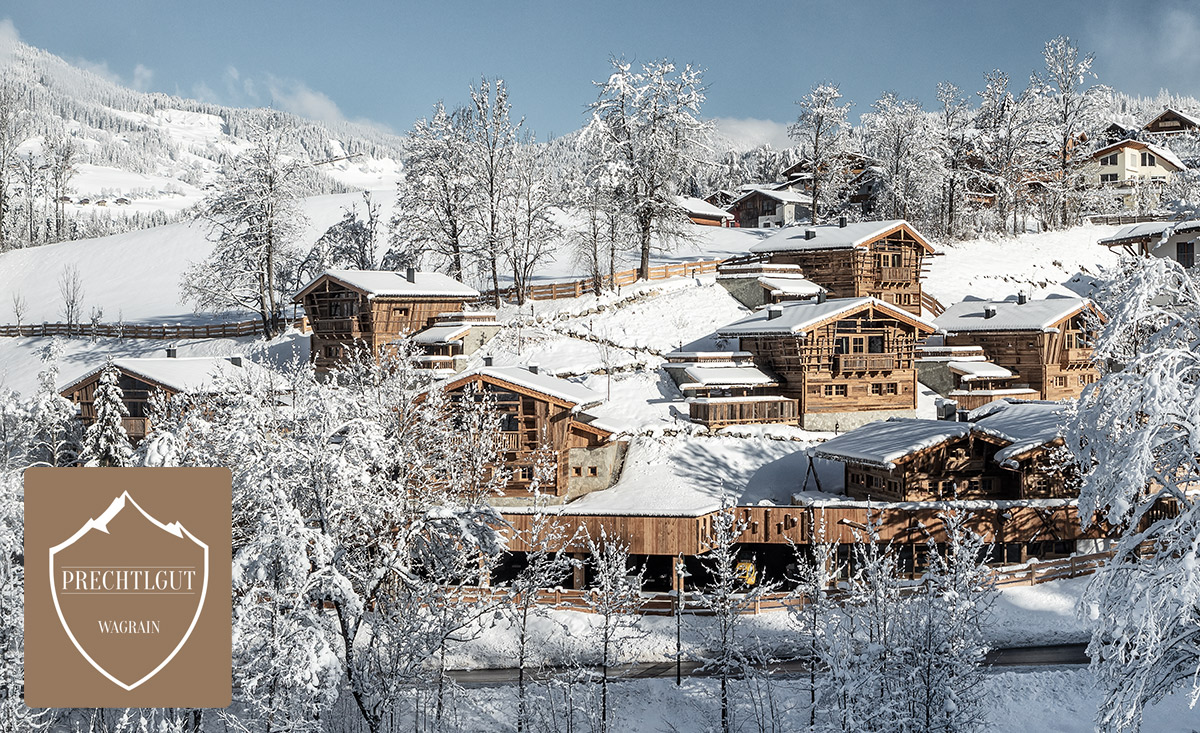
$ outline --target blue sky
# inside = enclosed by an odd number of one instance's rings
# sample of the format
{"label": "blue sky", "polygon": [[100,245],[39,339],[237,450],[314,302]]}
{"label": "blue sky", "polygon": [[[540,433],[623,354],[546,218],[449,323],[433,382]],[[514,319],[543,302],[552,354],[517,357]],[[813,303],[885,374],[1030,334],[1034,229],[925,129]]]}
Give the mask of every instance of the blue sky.
{"label": "blue sky", "polygon": [[1200,97],[1200,3],[1065,0],[830,2],[578,2],[542,0],[495,2],[326,2],[265,0],[181,2],[77,2],[17,2],[1,12],[22,40],[143,90],[174,93],[237,106],[271,104],[315,118],[369,121],[402,133],[438,99],[458,104],[481,73],[506,79],[515,109],[542,138],[580,127],[585,105],[595,97],[590,81],[606,76],[611,54],[639,60],[665,57],[702,66],[709,91],[704,113],[745,134],[777,140],[795,113],[794,102],[816,81],[837,80],[859,115],[886,89],[931,103],[936,82],[948,79],[973,94],[986,71],[1000,67],[1020,82],[1041,65],[1041,45],[1052,36],[1065,33],[1096,54],[1100,81],[1130,93],[1151,95],[1163,88]]}

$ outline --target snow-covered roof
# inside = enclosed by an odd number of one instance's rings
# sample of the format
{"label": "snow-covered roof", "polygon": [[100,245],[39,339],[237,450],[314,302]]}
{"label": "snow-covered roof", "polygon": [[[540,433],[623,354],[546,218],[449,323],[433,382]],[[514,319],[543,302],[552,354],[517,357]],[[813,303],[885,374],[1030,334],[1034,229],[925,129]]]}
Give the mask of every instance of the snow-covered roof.
{"label": "snow-covered roof", "polygon": [[1106,246],[1111,246],[1134,241],[1146,241],[1151,239],[1171,237],[1177,234],[1187,234],[1200,231],[1200,220],[1186,220],[1177,222],[1144,222],[1123,227],[1114,234],[1108,237],[1100,239],[1099,243]]}
{"label": "snow-covered roof", "polygon": [[779,275],[759,276],[758,282],[773,293],[798,296],[815,296],[825,291],[823,287],[804,278]]}
{"label": "snow-covered roof", "polygon": [[686,212],[703,218],[732,219],[734,216],[727,211],[716,206],[702,199],[698,198],[683,196],[674,197],[674,202],[682,209]]}
{"label": "snow-covered roof", "polygon": [[942,444],[947,441],[968,435],[972,429],[970,423],[908,418],[893,418],[888,420],[872,422],[831,439],[811,449],[812,455],[820,458],[880,467],[890,470],[895,468],[897,461],[915,452]]}
{"label": "snow-covered roof", "polygon": [[803,205],[810,206],[812,202],[811,197],[805,194],[800,193],[787,188],[775,189],[759,186],[742,189],[746,192],[734,202],[731,206],[735,205],[739,202],[755,194],[760,194],[768,198],[784,203],[798,203]]}
{"label": "snow-covered roof", "polygon": [[[895,219],[879,221],[849,222],[843,227],[836,224],[818,225],[798,225],[785,228],[749,248],[749,252],[756,253],[808,250],[847,249],[863,246],[904,226],[929,252],[933,251],[925,238],[904,220]],[[815,236],[806,239],[807,231],[815,232]]]}
{"label": "snow-covered roof", "polygon": [[689,366],[683,371],[689,379],[692,385],[685,384],[684,389],[693,385],[700,387],[720,386],[763,385],[776,383],[775,379],[753,366],[706,366]]}
{"label": "snow-covered roof", "polygon": [[1008,378],[1014,376],[1011,371],[1001,366],[988,361],[948,361],[947,366],[950,371],[961,376],[963,381],[970,381],[978,379],[987,379]]}
{"label": "snow-covered roof", "polygon": [[[951,306],[934,321],[937,329],[949,333],[976,331],[1032,331],[1041,332],[1085,309],[1091,302],[1081,297],[1052,294],[1046,298],[1038,300],[1030,299],[1022,305],[1014,295],[999,301],[970,297]],[[984,310],[989,307],[995,307],[995,315],[989,318]]]}
{"label": "snow-covered roof", "polygon": [[[889,313],[900,319],[931,331],[936,328],[933,324],[895,306],[871,297],[829,299],[822,302],[805,301],[784,303],[764,308],[745,318],[716,330],[718,335],[730,337],[764,334],[789,334],[803,335],[806,330],[833,318],[854,312],[870,306]],[[772,312],[778,313],[777,317],[771,318]]]}
{"label": "snow-covered roof", "polygon": [[480,295],[478,291],[446,275],[435,272],[415,271],[413,281],[408,280],[405,272],[377,270],[328,270],[307,284],[300,290],[295,299],[300,299],[314,286],[324,278],[330,278],[350,288],[364,293],[370,297],[388,296],[476,298]]}
{"label": "snow-covered roof", "polygon": [[571,404],[578,408],[583,408],[603,402],[602,395],[579,384],[541,371],[535,373],[525,366],[485,366],[456,376],[450,385],[456,385],[476,377],[482,376],[509,383]]}
{"label": "snow-covered roof", "polygon": [[[114,359],[113,364],[123,372],[149,381],[178,393],[202,394],[212,391],[215,383],[222,378],[237,380],[252,374],[255,378],[273,379],[271,372],[242,357],[241,366],[235,365],[229,357],[131,357]],[[107,366],[104,362],[82,375],[59,390],[65,392],[88,380]]]}
{"label": "snow-covered roof", "polygon": [[469,332],[471,327],[469,324],[449,324],[432,326],[421,331],[413,336],[413,342],[426,345],[443,344],[460,338]]}
{"label": "snow-covered roof", "polygon": [[1006,400],[998,400],[978,408],[967,416],[977,428],[1012,443],[996,454],[995,460],[1002,465],[1032,449],[1054,441],[1062,437],[1062,424],[1066,416],[1067,407],[1064,403],[1043,401],[1013,402]]}
{"label": "snow-covered roof", "polygon": [[1143,127],[1147,127],[1154,122],[1166,115],[1172,113],[1189,122],[1195,126],[1200,128],[1200,117],[1172,108],[1166,108],[1146,123]]}

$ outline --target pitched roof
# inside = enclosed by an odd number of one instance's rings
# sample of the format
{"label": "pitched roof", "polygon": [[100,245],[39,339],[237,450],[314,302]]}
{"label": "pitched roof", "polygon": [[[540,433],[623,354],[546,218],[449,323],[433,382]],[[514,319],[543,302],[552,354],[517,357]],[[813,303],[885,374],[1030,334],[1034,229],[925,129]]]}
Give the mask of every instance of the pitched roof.
{"label": "pitched roof", "polygon": [[[798,225],[785,228],[750,247],[749,251],[755,253],[810,250],[847,249],[865,246],[871,242],[902,229],[906,230],[929,252],[934,251],[924,237],[905,220],[894,220],[850,222],[844,227],[834,224],[814,226],[810,225]],[[816,234],[810,239],[805,237],[808,230]]]}
{"label": "pitched roof", "polygon": [[584,408],[603,402],[603,395],[578,384],[541,371],[534,373],[526,366],[486,366],[457,375],[446,385],[446,389],[452,389],[477,377],[483,377],[514,385],[580,408]]}
{"label": "pitched roof", "polygon": [[775,384],[776,380],[756,367],[735,365],[731,364],[727,366],[698,365],[685,368],[684,373],[691,381],[683,385],[681,389],[715,386],[749,386]]}
{"label": "pitched roof", "polygon": [[[1021,305],[1015,295],[999,301],[970,297],[949,307],[933,321],[937,329],[949,333],[973,331],[1030,331],[1041,332],[1089,307],[1091,303],[1086,299],[1073,296],[1053,294],[1042,300],[1031,299]],[[990,306],[997,310],[992,318],[986,317],[985,309]]]}
{"label": "pitched roof", "polygon": [[812,201],[811,197],[805,194],[799,193],[786,188],[780,189],[774,189],[761,186],[749,187],[744,194],[731,203],[731,207],[751,196],[759,194],[783,203],[799,203],[807,206],[811,205]]}
{"label": "pitched roof", "polygon": [[439,297],[474,298],[480,296],[478,291],[442,273],[419,271],[415,273],[413,282],[408,281],[405,272],[377,270],[334,270],[326,271],[303,287],[293,300],[298,302],[311,289],[325,278],[329,278],[347,287],[372,297],[382,296]]}
{"label": "pitched roof", "polygon": [[[178,393],[206,393],[212,391],[216,382],[222,378],[237,380],[251,374],[257,378],[275,379],[274,374],[243,357],[241,366],[235,365],[229,357],[131,357],[114,359],[113,364],[120,370],[132,376],[146,380]],[[102,363],[64,386],[60,391],[65,392],[88,380],[106,367],[106,363]]]}
{"label": "pitched roof", "polygon": [[893,418],[888,420],[872,422],[828,440],[811,449],[811,454],[815,457],[892,469],[896,467],[896,462],[915,452],[966,436],[971,432],[972,427],[969,423],[938,420],[903,418]]}
{"label": "pitched roof", "polygon": [[674,202],[687,213],[706,218],[728,219],[732,219],[734,216],[727,211],[699,198],[682,196],[674,197]]}
{"label": "pitched roof", "polygon": [[1014,376],[1011,371],[1001,366],[988,361],[960,361],[952,360],[946,363],[948,368],[952,373],[960,375],[963,381],[970,381],[978,379],[989,379],[1008,378]]}
{"label": "pitched roof", "polygon": [[1134,140],[1122,140],[1099,149],[1090,155],[1093,159],[1102,157],[1113,150],[1128,147],[1140,150],[1144,149],[1149,151],[1179,170],[1188,170],[1188,166],[1172,151],[1157,144]]}
{"label": "pitched roof", "polygon": [[969,417],[977,428],[1011,443],[995,455],[995,461],[1003,465],[1035,448],[1051,443],[1062,437],[1063,433],[1062,425],[1067,415],[1067,407],[1065,403],[1040,401],[1016,402],[998,400],[971,411]]}
{"label": "pitched roof", "polygon": [[1125,226],[1109,237],[1100,239],[1098,243],[1107,246],[1119,245],[1124,243],[1145,241],[1195,232],[1200,232],[1200,220],[1146,222]]}
{"label": "pitched roof", "polygon": [[825,288],[804,278],[784,275],[765,275],[758,277],[758,282],[773,293],[801,296],[815,296],[822,292],[825,292]]}
{"label": "pitched roof", "polygon": [[[717,330],[719,336],[742,336],[762,334],[787,334],[802,335],[808,330],[824,322],[871,307],[885,312],[920,329],[932,332],[935,328],[934,324],[888,303],[871,297],[829,299],[822,302],[807,301],[789,302],[761,309],[749,316]],[[777,317],[771,318],[772,311],[779,313]]]}
{"label": "pitched roof", "polygon": [[1181,118],[1189,122],[1196,127],[1200,127],[1200,118],[1188,113],[1183,112],[1172,108],[1166,108],[1146,123],[1143,128],[1147,127],[1167,115],[1172,113]]}
{"label": "pitched roof", "polygon": [[435,325],[418,332],[412,337],[415,343],[427,345],[444,344],[460,338],[470,331],[471,324],[453,323],[445,325]]}

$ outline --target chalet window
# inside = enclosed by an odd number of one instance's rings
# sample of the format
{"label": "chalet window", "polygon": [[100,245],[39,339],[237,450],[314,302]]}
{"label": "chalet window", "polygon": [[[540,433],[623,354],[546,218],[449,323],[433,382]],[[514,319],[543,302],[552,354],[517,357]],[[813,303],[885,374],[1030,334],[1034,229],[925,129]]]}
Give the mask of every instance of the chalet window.
{"label": "chalet window", "polygon": [[980,480],[976,479],[971,479],[968,484],[969,490],[972,492],[978,492],[981,488],[981,484]]}
{"label": "chalet window", "polygon": [[588,466],[588,476],[593,477],[598,476],[598,468],[595,466]]}
{"label": "chalet window", "polygon": [[838,337],[835,339],[834,354],[845,354],[849,352],[849,337]]}
{"label": "chalet window", "polygon": [[1141,154],[1141,166],[1155,166],[1157,163],[1156,157],[1151,153],[1144,151]]}
{"label": "chalet window", "polygon": [[1056,387],[1066,387],[1066,376],[1058,376],[1054,378],[1054,383]]}
{"label": "chalet window", "polygon": [[572,469],[572,477],[582,477],[582,466],[573,466]]}
{"label": "chalet window", "polygon": [[409,314],[409,309],[406,307],[393,307],[393,314],[398,317],[407,317]]}
{"label": "chalet window", "polygon": [[869,336],[867,340],[868,348],[868,353],[884,353],[884,337],[881,335],[876,335],[872,336]]}
{"label": "chalet window", "polygon": [[854,472],[849,473],[849,483],[857,485],[862,485],[864,482],[864,477],[862,473]]}
{"label": "chalet window", "polygon": [[1101,183],[1114,183],[1118,181],[1118,174],[1113,173],[1111,174],[1101,174],[1100,179]]}
{"label": "chalet window", "polygon": [[948,495],[954,495],[956,488],[954,481],[947,480],[949,481],[941,481],[941,490],[943,494]]}
{"label": "chalet window", "polygon": [[837,384],[833,385],[824,385],[824,396],[847,396],[847,385],[843,384]]}
{"label": "chalet window", "polygon": [[1192,268],[1195,264],[1195,241],[1178,242],[1176,246],[1176,259],[1181,266],[1187,268]]}
{"label": "chalet window", "polygon": [[871,395],[883,395],[883,383],[871,383]]}
{"label": "chalet window", "polygon": [[1100,165],[1105,166],[1113,165],[1117,165],[1118,153],[1113,153],[1100,159]]}
{"label": "chalet window", "polygon": [[993,488],[993,482],[991,478],[982,478],[980,481],[981,486],[983,491],[990,493]]}
{"label": "chalet window", "polygon": [[519,417],[517,414],[505,412],[500,415],[500,422],[501,430],[505,432],[514,432],[520,430]]}
{"label": "chalet window", "polygon": [[858,354],[865,353],[866,349],[866,339],[863,337],[854,337],[850,339],[851,343],[851,353]]}
{"label": "chalet window", "polygon": [[897,480],[887,480],[887,490],[894,494],[899,494],[900,490],[899,483]]}
{"label": "chalet window", "polygon": [[1082,386],[1086,385],[1088,382],[1085,374],[1079,374],[1078,377],[1078,385]]}
{"label": "chalet window", "polygon": [[898,392],[898,384],[893,382],[885,384],[885,393],[889,395],[896,395]]}

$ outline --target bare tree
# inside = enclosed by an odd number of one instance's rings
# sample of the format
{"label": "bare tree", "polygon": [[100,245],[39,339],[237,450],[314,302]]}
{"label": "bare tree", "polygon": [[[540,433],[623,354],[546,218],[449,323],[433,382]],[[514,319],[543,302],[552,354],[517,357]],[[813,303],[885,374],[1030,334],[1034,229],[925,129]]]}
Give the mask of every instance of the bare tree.
{"label": "bare tree", "polygon": [[11,295],[11,302],[16,326],[19,332],[24,320],[24,316],[27,311],[27,302],[24,296],[18,291],[14,291]]}
{"label": "bare tree", "polygon": [[59,130],[46,141],[45,152],[47,171],[47,194],[52,202],[54,214],[55,240],[60,241],[65,238],[64,231],[66,227],[65,210],[65,202],[69,189],[69,183],[76,171],[75,166],[78,150],[74,139],[63,130]]}
{"label": "bare tree", "polygon": [[641,591],[645,567],[630,570],[630,557],[627,543],[615,537],[608,537],[603,528],[599,540],[588,538],[589,561],[593,574],[588,604],[600,620],[595,632],[598,637],[601,667],[600,733],[608,733],[610,720],[609,683],[610,668],[619,661],[629,643],[639,631],[643,602]]}
{"label": "bare tree", "polygon": [[73,264],[64,266],[58,279],[58,287],[62,303],[61,313],[68,328],[68,335],[74,335],[74,330],[80,319],[84,290],[78,267]]}
{"label": "bare tree", "polygon": [[478,88],[472,87],[470,91],[472,102],[471,111],[467,119],[467,155],[474,180],[473,192],[476,203],[471,208],[483,239],[481,249],[490,275],[495,306],[500,307],[499,266],[504,246],[502,240],[503,212],[510,182],[510,175],[517,149],[517,135],[524,120],[513,123],[510,116],[511,105],[508,101],[506,85],[502,79],[490,80],[484,77]]}
{"label": "bare tree", "polygon": [[789,127],[789,134],[802,148],[810,163],[812,177],[813,223],[820,222],[823,189],[822,185],[837,157],[844,150],[845,142],[844,136],[850,104],[839,105],[838,101],[842,98],[838,83],[823,82],[813,86],[810,92],[796,103],[801,109],[797,121]]}
{"label": "bare tree", "polygon": [[10,223],[9,213],[12,206],[10,192],[13,182],[13,178],[18,176],[18,162],[17,147],[24,142],[27,129],[28,117],[27,107],[19,102],[16,89],[8,83],[0,83],[0,253],[13,247],[8,238]]}

